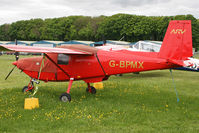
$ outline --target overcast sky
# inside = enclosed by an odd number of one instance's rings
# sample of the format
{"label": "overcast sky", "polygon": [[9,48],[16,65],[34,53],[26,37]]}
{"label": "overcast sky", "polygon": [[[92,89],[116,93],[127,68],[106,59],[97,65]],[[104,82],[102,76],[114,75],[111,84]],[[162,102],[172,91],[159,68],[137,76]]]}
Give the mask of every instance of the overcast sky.
{"label": "overcast sky", "polygon": [[167,16],[178,15],[191,14],[199,20],[199,0],[0,0],[0,25],[6,23],[11,23],[20,20],[25,20],[35,18],[41,18],[43,19],[48,18],[61,17],[73,15],[96,16],[105,15],[109,16],[118,13],[125,13],[138,15],[157,16]]}

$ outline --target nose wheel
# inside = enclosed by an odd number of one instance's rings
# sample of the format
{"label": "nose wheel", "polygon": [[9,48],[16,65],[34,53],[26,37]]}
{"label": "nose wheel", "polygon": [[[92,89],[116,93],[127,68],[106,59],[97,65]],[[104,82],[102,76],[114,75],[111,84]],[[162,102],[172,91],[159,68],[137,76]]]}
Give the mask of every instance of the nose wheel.
{"label": "nose wheel", "polygon": [[28,85],[29,86],[24,86],[22,90],[22,92],[25,92],[23,93],[30,91],[28,92],[32,92],[32,91],[34,88],[34,81],[36,83],[40,83],[34,79],[31,79]]}
{"label": "nose wheel", "polygon": [[29,89],[28,86],[24,86],[22,90],[22,92],[25,92],[23,93],[28,92],[26,91],[32,92],[32,89]]}

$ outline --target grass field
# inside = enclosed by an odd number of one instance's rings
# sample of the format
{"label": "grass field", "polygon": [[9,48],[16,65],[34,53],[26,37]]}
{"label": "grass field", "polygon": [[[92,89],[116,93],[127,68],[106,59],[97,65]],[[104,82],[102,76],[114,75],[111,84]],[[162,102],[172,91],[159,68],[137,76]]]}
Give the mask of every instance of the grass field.
{"label": "grass field", "polygon": [[52,133],[79,132],[129,132],[142,132],[150,133],[159,132],[164,133],[199,132],[199,86],[198,79],[199,73],[180,71],[173,71],[175,81],[180,99],[180,103],[177,103],[176,96],[169,70],[144,72],[138,75],[134,74],[126,74],[121,77],[112,76],[109,80],[104,82],[104,90],[97,90],[97,95],[87,94],[85,91],[86,85],[83,81],[74,82],[71,91],[72,100],[71,103],[63,103],[59,101],[60,94],[66,91],[67,83],[41,83],[39,90],[35,97],[39,98],[40,108],[32,110],[24,110],[23,107],[25,98],[30,96],[21,92],[23,86],[28,85],[29,79],[27,76],[16,69],[6,82],[4,79],[13,66],[11,64],[14,60],[14,56],[0,56],[0,132],[5,133],[9,132],[20,133],[40,133],[48,132]]}

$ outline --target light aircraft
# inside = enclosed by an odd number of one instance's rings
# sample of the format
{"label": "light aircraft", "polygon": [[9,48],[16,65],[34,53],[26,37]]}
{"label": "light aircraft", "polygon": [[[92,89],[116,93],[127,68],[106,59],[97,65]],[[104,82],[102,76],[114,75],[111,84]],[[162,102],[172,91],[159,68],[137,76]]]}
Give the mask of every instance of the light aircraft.
{"label": "light aircraft", "polygon": [[[191,21],[187,20],[183,20],[179,21],[175,20],[170,22],[161,47],[160,52],[137,52],[125,50],[108,51],[97,49],[97,48],[80,45],[76,45],[62,46],[55,48],[34,47],[28,46],[4,45],[0,45],[0,51],[30,52],[33,53],[43,53],[43,56],[37,57],[24,58],[13,62],[14,67],[12,70],[17,66],[18,68],[30,77],[30,81],[28,86],[23,89],[27,91],[34,89],[34,83],[39,83],[39,80],[47,82],[50,81],[69,81],[67,91],[60,96],[60,100],[64,102],[71,102],[71,97],[70,92],[73,81],[82,80],[86,82],[88,86],[87,91],[95,95],[96,90],[90,83],[98,82],[106,80],[112,75],[124,73],[128,73],[146,71],[162,69],[167,69],[185,66],[192,66],[195,64],[186,63],[188,57],[192,57],[192,42]],[[7,77],[11,74],[9,73]]]}

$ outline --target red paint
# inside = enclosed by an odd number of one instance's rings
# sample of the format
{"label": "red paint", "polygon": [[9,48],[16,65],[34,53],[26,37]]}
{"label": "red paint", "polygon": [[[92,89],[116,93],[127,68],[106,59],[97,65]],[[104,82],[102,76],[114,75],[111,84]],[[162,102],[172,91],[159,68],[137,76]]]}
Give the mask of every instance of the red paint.
{"label": "red paint", "polygon": [[187,60],[187,57],[189,57],[193,56],[192,51],[192,38],[191,21],[189,20],[179,21],[175,20],[170,22],[166,33],[160,50],[159,55],[160,58],[163,58],[175,60]]}
{"label": "red paint", "polygon": [[70,79],[67,91],[68,95],[70,92],[70,90],[72,86],[72,84],[74,80],[74,78],[70,78]]}

